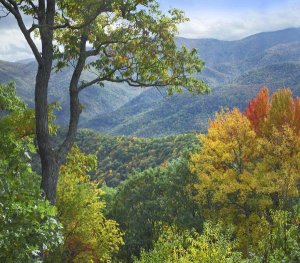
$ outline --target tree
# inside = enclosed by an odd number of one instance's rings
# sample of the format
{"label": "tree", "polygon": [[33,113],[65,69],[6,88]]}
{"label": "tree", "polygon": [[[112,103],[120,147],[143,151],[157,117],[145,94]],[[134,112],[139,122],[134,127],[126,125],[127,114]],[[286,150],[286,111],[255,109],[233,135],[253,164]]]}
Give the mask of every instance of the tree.
{"label": "tree", "polygon": [[300,130],[300,100],[298,97],[293,99],[291,90],[287,89],[281,89],[276,92],[269,98],[269,91],[267,87],[263,87],[259,92],[255,98],[250,102],[244,112],[245,116],[248,118],[251,123],[252,127],[259,136],[266,136],[269,132],[271,135],[273,127],[280,131],[287,126],[294,130],[298,134]]}
{"label": "tree", "polygon": [[252,254],[254,259],[258,262],[266,262],[271,263],[284,262],[295,263],[300,261],[300,236],[299,227],[300,211],[299,206],[295,206],[291,212],[282,210],[271,211],[271,222],[267,223],[268,233],[260,241],[258,247]]}
{"label": "tree", "polygon": [[[192,154],[191,161],[191,170],[198,174],[199,181],[194,185],[198,190],[198,200],[208,209],[204,216],[212,220],[222,218],[224,222],[235,225],[241,249],[248,256],[251,246],[257,246],[260,239],[266,234],[267,228],[264,228],[262,222],[266,225],[270,219],[269,213],[270,209],[281,209],[285,211],[290,211],[293,205],[297,202],[299,197],[300,167],[300,139],[297,121],[298,107],[298,98],[293,99],[290,91],[286,89],[280,90],[273,94],[271,99],[267,96],[268,91],[264,88],[249,105],[244,114],[235,108],[231,111],[224,111],[217,113],[214,121],[211,120],[207,135],[200,135],[199,138],[203,145],[199,153]],[[255,227],[261,223],[262,227]]]}
{"label": "tree", "polygon": [[256,133],[252,130],[250,121],[236,108],[231,111],[224,111],[217,113],[214,121],[210,121],[210,125],[207,135],[200,135],[199,138],[203,144],[200,152],[196,153],[191,156],[191,170],[198,174],[199,181],[194,185],[197,190],[197,199],[205,207],[205,219],[215,221],[220,219],[229,224],[234,224],[238,233],[240,238],[244,239],[245,245],[240,239],[240,243],[246,255],[250,243],[252,243],[252,239],[251,230],[255,229],[254,225],[258,223],[264,209],[272,204],[269,196],[262,195],[262,188],[259,182],[259,177],[254,174],[256,167],[257,160],[261,159],[261,147],[260,143],[257,139]]}
{"label": "tree", "polygon": [[33,172],[30,165],[30,154],[36,151],[33,144],[34,124],[34,112],[28,109],[24,103],[16,95],[15,87],[11,84],[6,85],[0,85],[0,182],[0,262],[29,262],[35,258],[39,258],[40,254],[58,245],[62,242],[61,225],[56,221],[57,209],[42,197],[42,193],[39,187],[40,180],[40,176]]}
{"label": "tree", "polygon": [[[167,87],[169,94],[186,89],[191,92],[198,93],[208,92],[208,87],[202,81],[195,78],[194,74],[200,72],[204,63],[198,58],[195,50],[188,51],[184,46],[179,51],[173,38],[177,32],[176,25],[187,20],[182,12],[176,9],[169,11],[169,15],[162,14],[156,0],[129,0],[125,1],[117,0],[110,1],[90,0],[79,1],[61,0],[0,0],[1,7],[13,16],[31,49],[38,64],[35,88],[35,101],[36,135],[42,170],[42,181],[41,186],[47,197],[54,204],[56,200],[56,192],[59,170],[72,146],[76,132],[80,114],[82,110],[79,99],[79,93],[91,85],[97,83],[104,86],[103,81],[120,82],[125,82],[132,86],[146,87],[150,86]],[[54,65],[57,71],[70,64],[75,66],[69,83],[70,105],[70,115],[69,128],[65,139],[61,145],[54,145],[50,139],[48,124],[48,84]],[[80,78],[84,69],[93,69],[97,74],[94,80],[85,81]],[[32,17],[33,25],[29,28],[25,28],[24,15]],[[41,50],[39,50],[32,37],[33,33],[39,37],[41,44]]]}
{"label": "tree", "polygon": [[68,160],[67,164],[61,167],[61,174],[58,184],[57,201],[58,217],[63,226],[64,245],[55,250],[51,251],[47,258],[47,262],[108,262],[111,258],[113,254],[118,252],[119,248],[123,243],[122,234],[116,222],[105,218],[104,214],[105,204],[102,190],[98,188],[98,183],[95,181],[91,181],[87,173],[96,169],[96,157],[93,155],[85,155],[81,153],[77,147],[74,147],[68,155]]}
{"label": "tree", "polygon": [[152,248],[153,242],[157,239],[156,228],[157,221],[169,225],[175,225],[181,228],[187,229],[193,227],[199,229],[202,227],[202,214],[198,203],[194,199],[189,186],[196,180],[196,176],[190,173],[188,165],[188,159],[181,157],[171,162],[164,168],[148,169],[141,173],[130,176],[127,180],[120,184],[113,195],[109,197],[110,201],[108,213],[109,217],[119,222],[121,228],[125,233],[124,237],[125,245],[121,248],[120,256],[127,262],[131,262],[132,256],[138,256],[142,248],[147,250]]}
{"label": "tree", "polygon": [[263,87],[259,92],[255,98],[253,98],[251,102],[249,102],[248,106],[244,112],[244,113],[250,121],[252,126],[257,134],[261,133],[262,125],[266,118],[270,107],[269,98],[269,91],[267,87]]}
{"label": "tree", "polygon": [[291,89],[280,89],[272,95],[272,97],[270,100],[270,110],[269,110],[265,125],[265,134],[272,131],[273,127],[274,128],[280,131],[287,127],[291,128],[297,135],[299,132],[299,123],[296,122],[299,120],[299,108],[297,108],[297,102],[299,102],[299,98],[293,99]]}
{"label": "tree", "polygon": [[204,224],[204,230],[202,234],[200,234],[193,230],[191,231],[181,231],[173,227],[165,227],[157,242],[155,242],[153,250],[147,251],[142,251],[140,258],[133,261],[136,263],[154,263],[158,262],[165,263],[177,262],[182,263],[191,263],[195,262],[208,263],[216,263],[220,262],[225,263],[233,263],[248,262],[242,259],[242,254],[235,251],[237,242],[232,240],[232,233],[230,228],[225,231],[222,228],[221,224],[213,224],[208,222]]}

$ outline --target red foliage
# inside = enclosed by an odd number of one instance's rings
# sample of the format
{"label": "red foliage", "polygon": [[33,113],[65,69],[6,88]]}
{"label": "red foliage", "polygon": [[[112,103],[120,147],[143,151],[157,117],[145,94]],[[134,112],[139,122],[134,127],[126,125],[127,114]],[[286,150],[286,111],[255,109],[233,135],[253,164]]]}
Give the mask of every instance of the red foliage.
{"label": "red foliage", "polygon": [[270,108],[269,95],[269,91],[267,87],[262,87],[255,98],[253,98],[251,102],[248,103],[248,107],[245,109],[244,113],[245,115],[249,120],[254,130],[259,134],[261,133],[262,125],[266,118],[269,110]]}
{"label": "red foliage", "polygon": [[296,133],[300,134],[300,98],[292,99],[292,93],[290,89],[283,88],[278,90],[272,96],[270,100],[269,95],[269,91],[267,87],[262,87],[255,98],[250,102],[244,112],[245,115],[249,120],[253,128],[258,135],[272,133],[272,129],[275,128],[280,130],[285,126],[291,127]]}

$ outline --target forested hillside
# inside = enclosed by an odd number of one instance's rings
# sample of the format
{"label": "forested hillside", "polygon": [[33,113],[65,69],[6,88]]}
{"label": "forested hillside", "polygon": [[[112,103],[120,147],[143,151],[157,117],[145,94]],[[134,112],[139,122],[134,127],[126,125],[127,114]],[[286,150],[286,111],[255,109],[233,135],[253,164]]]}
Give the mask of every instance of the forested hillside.
{"label": "forested hillside", "polygon": [[[34,114],[16,95],[13,85],[0,86],[0,107],[7,113],[0,117],[1,146],[0,151],[0,177],[1,189],[0,202],[6,206],[0,206],[0,235],[4,242],[0,242],[0,259],[6,262],[38,262],[43,252],[44,262],[84,262],[89,261],[134,263],[201,262],[224,262],[244,263],[285,262],[298,263],[300,259],[299,210],[300,98],[293,98],[290,89],[281,89],[270,95],[268,88],[262,88],[242,113],[238,108],[218,112],[210,122],[207,134],[187,134],[151,139],[104,135],[90,130],[81,130],[77,137],[78,147],[74,146],[60,172],[57,203],[54,207],[44,198],[39,188],[40,176],[32,170],[31,158],[36,152],[34,144]],[[55,133],[56,127],[51,125],[51,130]],[[48,116],[53,119],[51,111]]]}
{"label": "forested hillside", "polygon": [[[119,85],[112,83],[108,84],[106,83],[105,87],[99,87],[96,85],[87,91],[83,91],[81,95],[81,102],[85,108],[81,116],[81,120],[82,122],[90,120],[102,114],[114,111],[133,98],[141,93],[141,90],[136,88],[129,88],[125,85]],[[23,61],[14,63],[10,62],[0,61],[0,79],[2,83],[12,82],[16,82],[17,91],[18,95],[22,97],[28,105],[32,107],[34,104],[34,96],[35,74],[37,67],[35,63],[30,60]],[[67,68],[54,74],[49,83],[49,102],[57,102],[61,105],[62,110],[56,112],[58,122],[64,126],[68,119],[69,113],[68,98],[68,80],[71,76],[72,72],[71,68]],[[83,80],[88,80],[95,76],[93,73],[86,71],[83,75]]]}
{"label": "forested hillside", "polygon": [[262,88],[242,113],[238,108],[218,112],[210,122],[207,134],[199,134],[197,138],[201,144],[201,148],[170,162],[166,167],[157,167],[132,176],[115,189],[105,188],[108,205],[108,216],[120,223],[120,227],[125,231],[124,239],[125,243],[116,259],[122,262],[226,262],[244,263],[281,262],[298,262],[300,258],[299,205],[299,157],[300,143],[299,136],[300,128],[299,124],[300,98],[293,98],[290,89],[281,89],[270,95],[268,88]]}
{"label": "forested hillside", "polygon": [[195,134],[184,134],[155,138],[143,138],[135,137],[115,136],[107,135],[90,130],[80,130],[78,133],[76,142],[79,148],[86,154],[94,154],[97,156],[98,164],[98,170],[90,176],[94,179],[104,179],[108,186],[116,186],[121,182],[125,180],[131,175],[145,170],[151,168],[167,166],[169,162],[183,155],[183,154],[198,148],[199,144]]}
{"label": "forested hillside", "polygon": [[[0,0],[0,56],[14,62],[0,61],[0,263],[300,263],[300,33],[299,4],[294,1],[244,1],[228,0],[224,1],[118,0],[107,1],[101,0]],[[238,40],[190,39],[178,36],[215,36],[231,39],[259,32],[258,28],[275,29],[287,26],[295,28],[255,34]],[[190,20],[185,14],[186,9],[192,15]]]}
{"label": "forested hillside", "polygon": [[[198,76],[209,83],[212,89],[211,94],[203,97],[193,96],[187,94],[168,97],[163,90],[151,89],[137,89],[120,84],[116,85],[108,84],[101,88],[94,87],[90,90],[84,91],[81,97],[81,103],[86,106],[81,117],[81,127],[90,128],[116,135],[131,135],[147,137],[162,136],[184,132],[206,131],[207,127],[207,119],[222,107],[230,107],[237,106],[241,109],[246,106],[247,102],[256,94],[262,85],[268,86],[272,91],[279,87],[290,87],[295,95],[300,95],[299,85],[300,39],[300,29],[295,28],[272,32],[257,34],[238,41],[222,41],[211,39],[193,39],[177,38],[177,45],[185,45],[190,48],[197,48],[199,56],[205,60],[206,66],[203,73]],[[34,105],[32,100],[35,66],[32,62],[24,61],[20,63],[0,62],[0,77],[3,82],[16,81],[18,92],[30,105]],[[68,113],[68,109],[66,101],[66,77],[71,71],[66,69],[54,75],[50,84],[50,95],[51,101],[57,101],[63,105],[62,110],[57,112],[59,123],[65,123]],[[88,79],[92,77],[92,73],[86,71],[83,78]]]}
{"label": "forested hillside", "polygon": [[273,91],[279,87],[290,87],[295,95],[300,95],[299,75],[300,41],[300,29],[287,29],[279,31],[257,34],[238,41],[222,41],[211,39],[204,39],[194,40],[182,38],[177,39],[178,45],[185,45],[190,48],[197,48],[199,56],[204,59],[206,67],[199,77],[208,82],[213,90],[210,95],[195,97],[187,94],[169,97],[154,90],[144,92],[140,95],[113,112],[104,114],[92,121],[88,122],[85,126],[102,131],[118,134],[145,136],[156,136],[191,131],[207,131],[207,120],[222,107],[235,107],[244,108],[249,100],[256,94],[261,86],[267,86]]}

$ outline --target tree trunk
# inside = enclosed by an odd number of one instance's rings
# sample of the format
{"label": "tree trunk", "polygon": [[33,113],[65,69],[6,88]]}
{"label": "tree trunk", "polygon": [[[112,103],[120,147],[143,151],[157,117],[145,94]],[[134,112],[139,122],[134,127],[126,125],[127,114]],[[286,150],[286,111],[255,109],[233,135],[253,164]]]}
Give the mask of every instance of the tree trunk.
{"label": "tree trunk", "polygon": [[35,95],[36,132],[38,148],[39,153],[41,162],[42,176],[41,187],[45,194],[48,200],[54,205],[56,201],[56,188],[58,177],[59,169],[56,156],[51,143],[50,138],[48,126],[48,103],[47,99],[48,91],[48,85],[51,73],[52,62],[47,62],[39,66],[36,78]]}
{"label": "tree trunk", "polygon": [[45,194],[47,199],[53,204],[57,203],[56,202],[56,191],[58,179],[59,171],[59,166],[57,162],[55,157],[50,155],[40,155],[40,156],[42,163],[42,176],[41,187],[43,190]]}
{"label": "tree trunk", "polygon": [[48,114],[48,87],[51,74],[54,54],[53,43],[53,31],[52,27],[54,23],[55,9],[55,0],[47,0],[47,4],[45,1],[39,1],[38,11],[39,9],[38,20],[40,26],[40,33],[42,48],[41,56],[36,77],[35,92],[35,106],[36,128],[36,135],[39,154],[41,162],[42,176],[41,187],[49,201],[54,205],[56,201],[56,188],[58,179],[59,169],[57,158],[54,148],[50,140]]}

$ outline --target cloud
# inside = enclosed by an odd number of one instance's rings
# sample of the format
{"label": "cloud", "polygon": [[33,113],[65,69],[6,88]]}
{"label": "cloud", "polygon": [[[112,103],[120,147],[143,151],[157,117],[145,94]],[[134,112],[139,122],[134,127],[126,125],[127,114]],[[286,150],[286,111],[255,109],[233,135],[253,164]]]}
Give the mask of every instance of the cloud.
{"label": "cloud", "polygon": [[25,39],[18,29],[0,29],[0,59],[3,60],[8,61],[12,61],[12,62],[33,57],[33,56]]}
{"label": "cloud", "polygon": [[[216,2],[213,9],[210,3],[202,8],[193,0],[194,6],[190,5],[186,9],[186,14],[192,21],[179,26],[180,36],[191,38],[214,38],[224,40],[236,40],[260,32],[273,31],[291,27],[300,27],[300,0],[274,0],[274,5],[270,6],[270,1],[266,1],[264,8],[252,7],[248,1],[245,8],[237,7],[234,9],[225,8],[230,1],[221,0],[218,2],[219,8],[216,8]],[[33,57],[31,52],[13,17],[10,16],[0,20],[0,60],[15,61],[28,58]],[[29,27],[32,22],[32,18],[25,16],[25,22]],[[172,2],[173,7],[180,2]],[[247,2],[239,2],[244,4]]]}
{"label": "cloud", "polygon": [[[29,58],[33,58],[32,53],[27,43],[16,22],[15,18],[11,15],[0,19],[0,60],[2,60],[14,62],[20,60]],[[24,16],[24,22],[28,28],[32,22],[32,18],[28,16]],[[39,47],[39,41],[35,40],[36,43]],[[0,12],[0,16],[4,14]]]}
{"label": "cloud", "polygon": [[[18,24],[17,24],[16,20],[12,14],[7,15],[9,16],[3,16],[6,14],[3,10],[5,9],[1,8],[3,9],[0,8],[0,28],[3,29],[8,29],[8,28],[12,29],[16,29],[18,28]],[[31,25],[33,21],[32,17],[25,15],[22,13],[23,20],[26,26],[30,26]]]}
{"label": "cloud", "polygon": [[257,10],[246,10],[240,11],[236,10],[231,12],[227,11],[221,11],[219,10],[215,12],[212,11],[206,12],[197,11],[187,12],[187,16],[190,17],[190,22],[179,26],[180,36],[191,38],[214,38],[224,40],[236,40],[260,32],[272,31],[292,27],[300,27],[300,2],[295,0],[286,2],[284,5],[275,7],[271,9]]}

